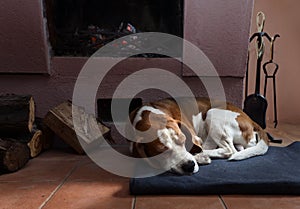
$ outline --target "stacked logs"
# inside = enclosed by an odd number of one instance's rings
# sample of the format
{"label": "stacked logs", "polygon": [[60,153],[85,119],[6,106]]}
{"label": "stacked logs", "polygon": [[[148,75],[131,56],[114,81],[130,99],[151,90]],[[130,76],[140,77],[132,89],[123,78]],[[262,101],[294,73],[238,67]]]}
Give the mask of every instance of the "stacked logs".
{"label": "stacked logs", "polygon": [[[51,147],[53,140],[54,134],[64,141],[65,143],[69,145],[79,154],[86,154],[82,146],[83,145],[90,149],[92,149],[98,145],[103,143],[103,138],[109,142],[114,143],[110,134],[110,129],[103,124],[96,120],[94,116],[85,112],[84,109],[73,105],[70,101],[64,102],[50,110],[43,119],[35,118],[35,106],[33,98],[31,95],[0,95],[0,174],[2,173],[13,172],[18,170],[26,164],[30,158],[34,158],[41,153],[41,151]],[[82,124],[82,127],[75,130],[73,120],[77,120],[77,124]],[[75,118],[72,117],[74,113]]]}
{"label": "stacked logs", "polygon": [[36,124],[35,119],[35,106],[33,97],[30,95],[0,95],[0,173],[13,172],[18,170],[26,164],[30,158],[36,157],[42,151],[43,147],[43,141],[42,132],[40,129],[39,125]]}

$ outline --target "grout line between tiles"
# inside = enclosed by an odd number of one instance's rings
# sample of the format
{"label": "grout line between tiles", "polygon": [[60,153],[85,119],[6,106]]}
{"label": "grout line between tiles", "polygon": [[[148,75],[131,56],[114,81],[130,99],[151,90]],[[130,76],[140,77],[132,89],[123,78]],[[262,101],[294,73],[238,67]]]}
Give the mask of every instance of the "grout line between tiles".
{"label": "grout line between tiles", "polygon": [[71,175],[78,167],[80,163],[80,160],[68,173],[58,186],[54,189],[47,199],[43,202],[39,208],[40,209],[42,209],[45,205],[46,207],[46,205],[56,193],[65,183],[67,180]]}
{"label": "grout line between tiles", "polygon": [[219,198],[225,209],[229,209],[228,208],[226,205],[226,204],[221,195],[218,195]]}
{"label": "grout line between tiles", "polygon": [[131,209],[135,209],[136,203],[136,196],[134,196],[132,201],[132,205]]}

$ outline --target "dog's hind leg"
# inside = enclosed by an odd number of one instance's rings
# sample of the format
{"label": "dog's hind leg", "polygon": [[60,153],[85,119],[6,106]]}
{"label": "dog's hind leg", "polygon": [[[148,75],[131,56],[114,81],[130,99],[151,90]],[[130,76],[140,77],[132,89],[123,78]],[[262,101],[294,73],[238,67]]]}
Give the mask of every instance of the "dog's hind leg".
{"label": "dog's hind leg", "polygon": [[218,146],[214,140],[213,140],[209,137],[207,137],[202,146],[203,148],[203,150],[212,150],[217,148]]}
{"label": "dog's hind leg", "polygon": [[226,142],[220,143],[219,140],[214,140],[210,137],[207,137],[204,144],[203,145],[203,154],[208,156],[212,158],[228,158],[233,154],[228,143]]}
{"label": "dog's hind leg", "polygon": [[227,158],[234,154],[234,153],[238,152],[235,147],[233,143],[233,139],[224,134],[220,135],[216,135],[214,136],[216,137],[212,138],[217,145],[218,147],[223,149],[223,151],[221,151],[223,155],[222,159],[223,158]]}
{"label": "dog's hind leg", "polygon": [[233,154],[229,159],[230,160],[241,160],[246,159],[251,157],[265,154],[268,150],[268,146],[264,140],[260,140],[256,145],[257,146],[250,147],[243,150],[239,152]]}

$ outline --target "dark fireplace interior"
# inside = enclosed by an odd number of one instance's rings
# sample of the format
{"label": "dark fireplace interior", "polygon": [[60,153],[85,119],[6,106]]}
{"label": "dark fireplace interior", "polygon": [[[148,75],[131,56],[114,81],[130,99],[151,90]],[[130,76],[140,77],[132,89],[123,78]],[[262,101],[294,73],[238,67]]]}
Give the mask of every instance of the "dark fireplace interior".
{"label": "dark fireplace interior", "polygon": [[162,32],[172,34],[181,37],[183,36],[183,0],[45,0],[46,12],[51,44],[55,56],[90,56],[101,47],[109,42],[125,35],[132,34],[139,32]]}

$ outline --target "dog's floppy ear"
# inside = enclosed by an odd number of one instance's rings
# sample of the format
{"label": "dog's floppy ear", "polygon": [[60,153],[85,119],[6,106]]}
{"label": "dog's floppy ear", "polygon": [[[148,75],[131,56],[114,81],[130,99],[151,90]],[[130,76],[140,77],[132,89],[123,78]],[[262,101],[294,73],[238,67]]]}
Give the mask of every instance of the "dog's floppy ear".
{"label": "dog's floppy ear", "polygon": [[135,144],[135,148],[137,153],[139,157],[146,158],[148,157],[145,151],[145,149],[144,144],[140,143],[135,143],[134,146]]}
{"label": "dog's floppy ear", "polygon": [[193,136],[195,137],[192,137],[193,144],[197,145],[198,147],[202,148],[202,146],[203,142],[201,138],[197,136]]}
{"label": "dog's floppy ear", "polygon": [[155,146],[158,152],[162,153],[167,150],[170,149],[171,149],[172,145],[171,144],[168,146],[163,145],[165,144],[160,143],[156,143]]}
{"label": "dog's floppy ear", "polygon": [[167,150],[168,150],[168,148],[158,140],[154,140],[153,142],[147,143],[134,143],[135,149],[138,157],[146,158],[153,157],[162,153]]}
{"label": "dog's floppy ear", "polygon": [[203,142],[201,138],[197,136],[196,135],[193,130],[192,130],[184,123],[180,121],[178,121],[178,125],[180,128],[182,132],[186,137],[186,139],[191,140],[193,143],[194,144],[199,147],[202,148],[202,144]]}
{"label": "dog's floppy ear", "polygon": [[190,130],[187,126],[187,125],[182,122],[178,121],[177,120],[178,125],[181,130],[181,131],[185,136],[187,140],[192,139],[192,134]]}
{"label": "dog's floppy ear", "polygon": [[168,129],[164,128],[166,129],[158,130],[157,133],[158,137],[160,141],[163,145],[169,149],[172,149],[172,144],[170,140],[171,140],[170,133],[169,135]]}

